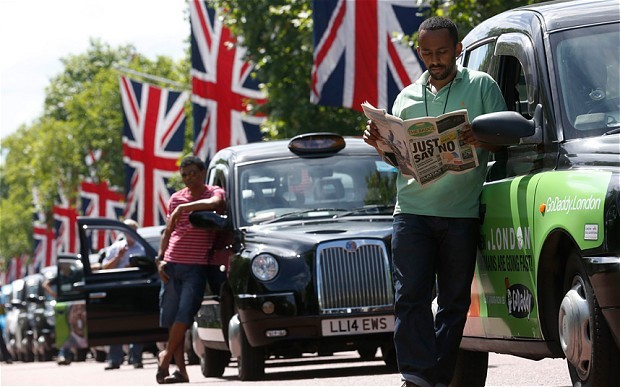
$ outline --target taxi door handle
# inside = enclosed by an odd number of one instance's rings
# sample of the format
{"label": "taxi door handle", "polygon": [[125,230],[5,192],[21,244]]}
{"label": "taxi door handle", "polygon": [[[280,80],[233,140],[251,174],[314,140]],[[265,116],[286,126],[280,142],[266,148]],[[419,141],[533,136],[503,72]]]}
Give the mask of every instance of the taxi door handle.
{"label": "taxi door handle", "polygon": [[90,293],[89,296],[90,299],[102,299],[106,297],[107,295],[107,293],[105,292],[93,292],[95,293]]}

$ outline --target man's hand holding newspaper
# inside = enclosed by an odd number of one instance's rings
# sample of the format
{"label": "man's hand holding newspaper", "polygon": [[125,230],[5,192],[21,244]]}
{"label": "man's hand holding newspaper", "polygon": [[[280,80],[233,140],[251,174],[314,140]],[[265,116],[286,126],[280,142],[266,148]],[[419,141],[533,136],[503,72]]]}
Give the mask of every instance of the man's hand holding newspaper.
{"label": "man's hand holding newspaper", "polygon": [[466,109],[447,113],[438,117],[424,117],[415,119],[403,120],[397,117],[386,113],[385,109],[378,109],[367,102],[363,102],[362,107],[366,117],[373,121],[378,129],[380,138],[377,142],[377,146],[381,151],[394,154],[399,169],[403,175],[414,178],[422,185],[427,185],[447,173],[462,173],[479,165],[475,147],[467,142],[460,140],[460,134],[469,123]]}

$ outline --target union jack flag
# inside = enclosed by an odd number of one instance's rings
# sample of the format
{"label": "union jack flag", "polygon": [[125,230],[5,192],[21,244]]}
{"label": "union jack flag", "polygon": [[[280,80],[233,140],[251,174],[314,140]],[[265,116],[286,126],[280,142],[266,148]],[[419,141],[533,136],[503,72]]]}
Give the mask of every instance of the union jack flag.
{"label": "union jack flag", "polygon": [[[92,216],[113,219],[120,219],[124,211],[125,206],[124,199],[124,195],[117,190],[110,188],[105,181],[96,183],[91,180],[86,180],[81,182],[80,192],[81,206],[82,213],[86,216]],[[94,231],[91,242],[91,248],[96,251],[110,244],[115,236],[109,231]]]}
{"label": "union jack flag", "polygon": [[135,219],[141,226],[165,225],[167,203],[171,193],[167,186],[168,179],[178,172],[178,161],[182,155],[185,132],[185,116],[184,105],[189,96],[187,92],[177,92],[163,89],[147,83],[141,83],[121,75],[120,87],[124,117],[123,146],[123,157],[126,172],[125,181],[127,203],[123,217]]}
{"label": "union jack flag", "polygon": [[33,261],[32,263],[34,272],[38,272],[44,267],[52,265],[56,262],[55,235],[55,231],[46,224],[46,216],[42,208],[38,190],[38,187],[33,187],[32,191],[34,208],[33,217],[33,238],[34,242],[33,251]]}
{"label": "union jack flag", "polygon": [[39,272],[43,268],[56,263],[56,249],[54,248],[55,236],[55,232],[45,224],[35,223],[33,226],[33,231],[34,245],[33,258],[34,272]]}
{"label": "union jack flag", "polygon": [[53,216],[55,221],[56,243],[56,248],[57,252],[78,253],[77,220],[78,213],[75,207],[71,205],[68,199],[64,194],[60,188],[58,191],[58,203],[53,206]]}
{"label": "union jack flag", "polygon": [[261,104],[265,102],[265,94],[259,90],[259,82],[251,77],[254,66],[244,60],[245,48],[236,45],[236,39],[217,17],[216,11],[201,0],[191,0],[190,4],[191,40],[191,54],[192,66],[191,70],[194,131],[194,154],[207,162],[216,151],[229,146],[261,140],[260,125],[265,118],[248,114],[248,101],[254,99],[254,103]]}
{"label": "union jack flag", "polygon": [[391,111],[392,104],[399,92],[418,78],[423,72],[422,64],[413,48],[395,42],[395,35],[410,35],[416,31],[423,18],[415,1],[409,0],[313,0],[314,37],[314,57],[311,75],[311,102],[329,106],[342,106],[362,111],[360,104],[367,101],[374,105]]}
{"label": "union jack flag", "polygon": [[9,258],[6,264],[6,270],[4,282],[5,284],[9,284],[13,281],[18,278],[17,276],[17,272],[22,270],[20,269],[18,270],[17,266],[21,266],[21,264],[18,257]]}
{"label": "union jack flag", "polygon": [[29,256],[25,254],[21,254],[23,255],[12,257],[7,264],[7,272],[6,279],[9,283],[17,279],[23,278],[29,274],[33,274],[34,272],[32,267],[28,264]]}

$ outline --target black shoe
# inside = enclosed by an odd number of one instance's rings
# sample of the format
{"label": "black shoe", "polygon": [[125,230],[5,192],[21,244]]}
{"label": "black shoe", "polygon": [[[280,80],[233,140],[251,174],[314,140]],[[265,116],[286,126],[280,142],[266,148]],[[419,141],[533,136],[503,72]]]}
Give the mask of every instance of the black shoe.
{"label": "black shoe", "polygon": [[61,355],[57,357],[57,364],[60,365],[69,365],[71,362],[71,360]]}
{"label": "black shoe", "polygon": [[110,370],[119,369],[120,367],[120,365],[116,364],[110,364],[103,369],[105,370]]}
{"label": "black shoe", "polygon": [[403,387],[420,387],[420,386],[416,384],[409,381],[404,381],[402,385],[400,386]]}
{"label": "black shoe", "polygon": [[140,369],[144,368],[143,363],[141,362],[137,362],[139,363],[133,363],[133,367],[136,369]]}

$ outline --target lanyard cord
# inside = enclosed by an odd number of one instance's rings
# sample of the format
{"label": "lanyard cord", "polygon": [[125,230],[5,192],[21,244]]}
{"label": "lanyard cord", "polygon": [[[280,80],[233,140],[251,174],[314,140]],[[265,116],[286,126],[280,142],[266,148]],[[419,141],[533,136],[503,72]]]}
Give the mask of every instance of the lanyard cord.
{"label": "lanyard cord", "polygon": [[[450,95],[451,87],[454,80],[454,79],[450,82],[449,87],[447,93],[446,99],[444,103],[444,106],[442,115],[445,114],[448,100]],[[428,85],[425,85],[424,90],[424,101],[426,113],[427,118],[429,116],[427,102],[427,91]],[[430,78],[429,76],[429,80],[430,82]]]}

